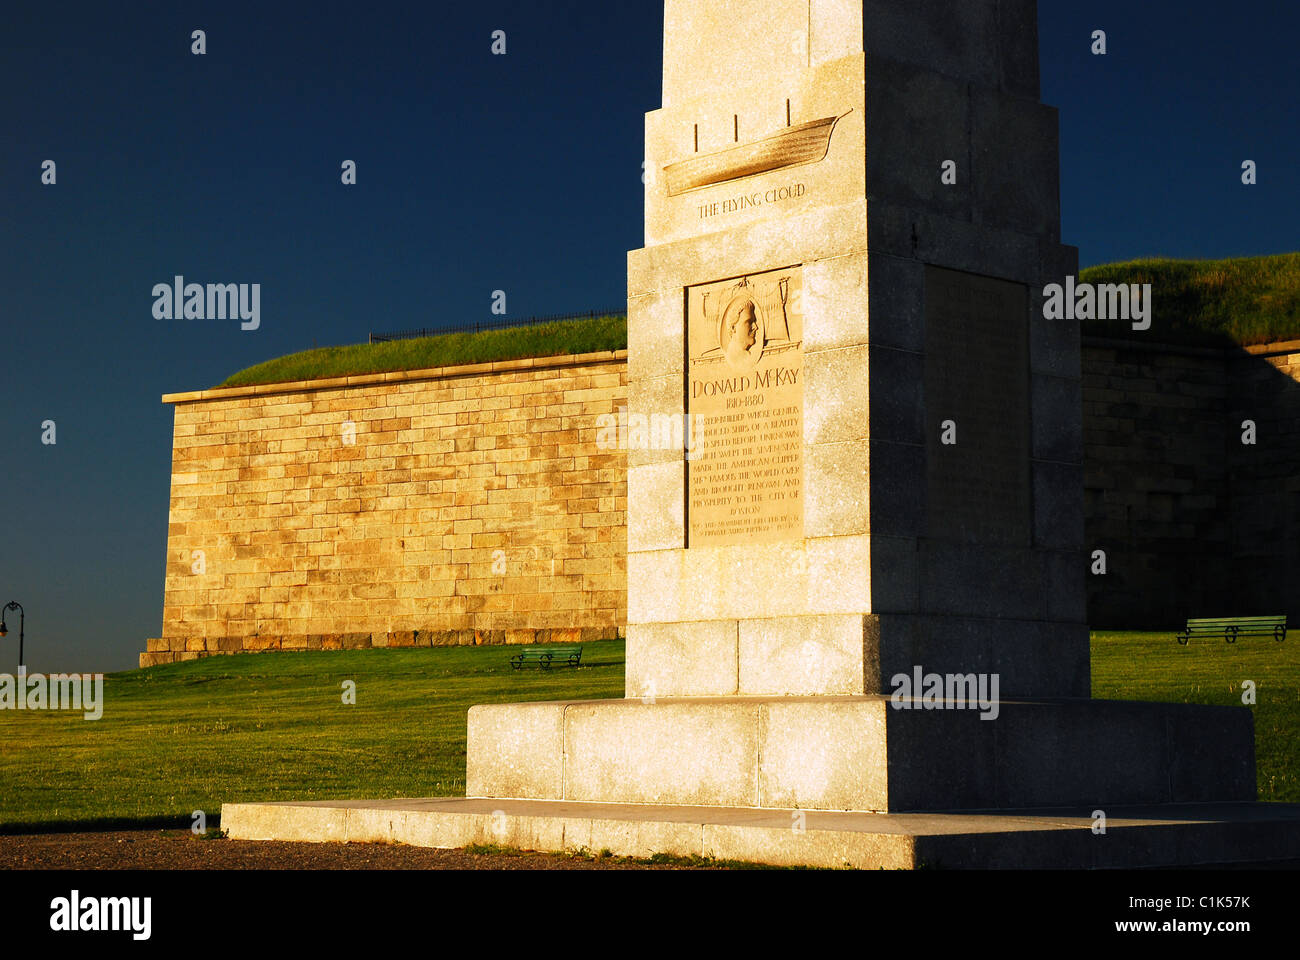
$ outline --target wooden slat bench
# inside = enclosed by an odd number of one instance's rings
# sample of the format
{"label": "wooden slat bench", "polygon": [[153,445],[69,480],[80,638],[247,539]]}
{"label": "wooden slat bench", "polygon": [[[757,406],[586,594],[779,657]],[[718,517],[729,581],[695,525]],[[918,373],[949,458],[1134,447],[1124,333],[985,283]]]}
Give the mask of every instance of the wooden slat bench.
{"label": "wooden slat bench", "polygon": [[536,663],[541,669],[549,669],[553,663],[564,664],[575,667],[580,665],[582,646],[551,645],[525,648],[510,658],[511,665],[516,671],[528,663]]}
{"label": "wooden slat bench", "polygon": [[1285,639],[1287,631],[1287,619],[1285,615],[1277,616],[1227,618],[1205,618],[1195,619],[1189,618],[1183,631],[1177,635],[1178,643],[1185,645],[1192,637],[1223,638],[1229,643],[1234,643],[1239,636],[1271,636],[1279,642]]}

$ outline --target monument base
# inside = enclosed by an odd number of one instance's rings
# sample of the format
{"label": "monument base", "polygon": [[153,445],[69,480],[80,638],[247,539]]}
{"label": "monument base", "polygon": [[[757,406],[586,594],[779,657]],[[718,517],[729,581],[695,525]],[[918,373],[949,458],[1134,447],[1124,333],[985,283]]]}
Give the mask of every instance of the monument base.
{"label": "monument base", "polygon": [[1089,700],[1002,700],[983,709],[976,702],[926,701],[917,696],[897,703],[880,695],[855,697],[747,697],[521,703],[472,706],[467,725],[467,796],[608,803],[679,804],[784,809],[891,812],[1077,806],[1091,810],[1121,805],[1251,801],[1256,798],[1252,715],[1244,708]]}
{"label": "monument base", "polygon": [[631,624],[627,626],[626,696],[630,698],[835,695],[852,696],[892,692],[891,679],[900,672],[910,674],[918,663],[928,671],[999,674],[1001,695],[1010,698],[1088,698],[1090,691],[1089,628],[1082,622],[886,613],[882,614],[838,614]]}
{"label": "monument base", "polygon": [[1095,820],[1090,810],[1078,809],[912,814],[886,814],[735,808],[456,798],[225,804],[222,810],[222,827],[232,839],[314,842],[394,843],[449,849],[480,843],[548,852],[608,852],[620,856],[645,857],[661,854],[797,866],[874,869],[1024,869],[1165,867],[1262,863],[1300,859],[1300,805],[1252,803],[1166,805],[1108,810],[1104,833],[1094,832]]}

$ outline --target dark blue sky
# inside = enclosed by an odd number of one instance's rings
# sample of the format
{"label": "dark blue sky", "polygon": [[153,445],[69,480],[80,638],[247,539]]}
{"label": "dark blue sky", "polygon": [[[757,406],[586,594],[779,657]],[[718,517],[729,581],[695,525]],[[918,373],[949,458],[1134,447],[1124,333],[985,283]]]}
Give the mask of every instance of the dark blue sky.
{"label": "dark blue sky", "polygon": [[[22,3],[0,15],[0,333],[0,604],[15,598],[28,609],[27,660],[32,670],[126,669],[160,628],[170,463],[171,409],[158,402],[162,393],[211,386],[238,368],[307,346],[364,341],[368,332],[489,318],[491,291],[507,290],[511,316],[567,312],[618,304],[624,299],[626,251],[642,243],[642,114],[660,105],[661,2],[532,2],[470,4]],[[1043,101],[1061,108],[1063,235],[1087,264],[1154,254],[1211,257],[1294,251],[1300,214],[1295,58],[1300,8],[1272,0],[1151,2],[1041,3]],[[151,288],[178,273],[198,282],[260,282],[262,328],[242,333],[236,321],[155,321]],[[14,669],[17,634],[0,641],[0,670]],[[1259,162],[1259,186],[1240,186],[1243,159]],[[1092,57],[1089,35],[1107,29],[1110,55]],[[207,30],[208,54],[191,56],[190,32]],[[491,56],[491,32],[507,30],[508,55]],[[40,163],[56,160],[58,185],[40,185]],[[340,163],[358,163],[358,186],[340,184]],[[57,445],[41,445],[41,422],[57,423]]]}

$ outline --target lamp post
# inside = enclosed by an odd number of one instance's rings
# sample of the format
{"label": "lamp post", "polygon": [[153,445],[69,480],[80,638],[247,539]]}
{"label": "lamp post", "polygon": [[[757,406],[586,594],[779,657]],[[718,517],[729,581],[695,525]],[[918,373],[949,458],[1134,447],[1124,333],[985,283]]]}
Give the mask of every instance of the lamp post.
{"label": "lamp post", "polygon": [[21,668],[24,664],[23,648],[24,636],[25,612],[20,604],[16,602],[9,602],[0,613],[0,637],[6,636],[8,632],[7,626],[4,621],[4,612],[14,610],[18,610],[20,615],[20,632],[18,666]]}

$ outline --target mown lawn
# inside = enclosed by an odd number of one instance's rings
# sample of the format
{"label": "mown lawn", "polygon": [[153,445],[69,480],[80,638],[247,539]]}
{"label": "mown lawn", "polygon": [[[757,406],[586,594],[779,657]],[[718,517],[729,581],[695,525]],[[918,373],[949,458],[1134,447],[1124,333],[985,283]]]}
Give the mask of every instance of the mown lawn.
{"label": "mown lawn", "polygon": [[[585,644],[582,667],[514,670],[509,665],[510,647],[480,647],[258,654],[205,659],[106,676],[103,718],[86,722],[80,713],[0,711],[0,831],[21,825],[100,821],[189,823],[190,812],[202,809],[212,818],[224,801],[464,795],[466,713],[475,703],[622,697],[624,661],[622,640]],[[356,681],[356,705],[342,704],[342,682]]]}
{"label": "mown lawn", "polygon": [[1300,635],[1293,633],[1281,644],[1269,638],[1244,638],[1231,645],[1222,640],[1194,640],[1182,647],[1170,633],[1097,632],[1092,635],[1092,694],[1096,698],[1242,706],[1242,681],[1253,680],[1256,686],[1255,733],[1259,800],[1300,803]]}
{"label": "mown lawn", "polygon": [[[624,645],[620,640],[585,645],[583,667],[515,672],[509,666],[510,647],[479,647],[260,654],[213,658],[107,676],[104,715],[100,721],[84,721],[79,713],[0,711],[0,831],[71,824],[187,824],[194,809],[214,816],[224,801],[461,795],[464,791],[466,712],[475,703],[618,697],[623,695]],[[1241,680],[1254,679],[1259,692],[1255,714],[1260,798],[1300,803],[1300,657],[1296,641],[1243,640],[1232,646],[1203,640],[1181,648],[1168,633],[1098,633],[1093,637],[1093,695],[1099,698],[1239,705]],[[356,706],[342,703],[342,682],[356,682]]]}

